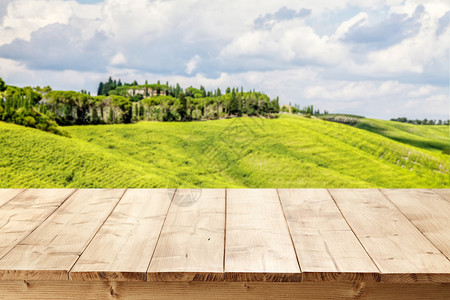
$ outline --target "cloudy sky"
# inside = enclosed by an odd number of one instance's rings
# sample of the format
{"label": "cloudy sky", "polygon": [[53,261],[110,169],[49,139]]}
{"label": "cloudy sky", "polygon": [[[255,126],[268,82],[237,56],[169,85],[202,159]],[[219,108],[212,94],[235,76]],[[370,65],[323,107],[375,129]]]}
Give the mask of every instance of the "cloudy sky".
{"label": "cloudy sky", "polygon": [[450,108],[449,91],[450,1],[383,0],[300,1],[288,0],[132,0],[79,1],[49,0],[0,0],[0,76],[9,84],[21,86],[51,85],[53,89],[75,90],[88,89],[95,95],[99,81],[106,81],[109,75],[127,82],[138,81],[180,83],[183,87],[203,85],[210,89],[236,86],[263,91],[273,98],[279,95],[281,104],[313,105],[331,112],[345,112],[386,119],[403,116],[411,118],[448,118]]}

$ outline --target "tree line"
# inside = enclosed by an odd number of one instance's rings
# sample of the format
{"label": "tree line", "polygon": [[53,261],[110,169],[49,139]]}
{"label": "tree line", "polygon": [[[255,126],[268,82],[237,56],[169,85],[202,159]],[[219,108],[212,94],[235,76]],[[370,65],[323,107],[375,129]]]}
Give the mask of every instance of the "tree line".
{"label": "tree line", "polygon": [[44,94],[52,89],[48,86],[44,88],[37,87],[35,88],[28,87],[22,88],[6,85],[4,81],[0,77],[0,120],[2,121],[39,129],[61,135],[67,135],[64,131],[59,128],[54,115],[45,112],[45,105],[41,104],[42,99]]}
{"label": "tree line", "polygon": [[241,89],[228,87],[223,95],[219,88],[208,92],[202,85],[198,89],[191,86],[185,89],[178,84],[172,86],[158,82],[154,84],[147,84],[140,85],[135,81],[129,84],[110,78],[105,82],[100,82],[97,96],[91,96],[89,92],[83,90],[79,92],[71,91],[55,91],[48,87],[26,87],[22,88],[6,85],[0,77],[0,116],[1,121],[14,123],[64,135],[64,131],[56,125],[114,124],[119,123],[129,123],[143,120],[150,121],[178,121],[209,120],[221,118],[247,115],[252,116],[269,116],[280,111],[278,98],[272,100],[265,94],[254,91],[245,92]]}
{"label": "tree line", "polygon": [[412,124],[419,125],[449,125],[450,123],[450,119],[446,120],[435,120],[429,119],[431,120],[426,119],[426,118],[422,120],[417,119],[413,120],[412,119],[408,119],[405,117],[401,117],[399,118],[393,118],[389,120],[392,121]]}
{"label": "tree line", "polygon": [[301,114],[308,117],[313,116],[317,116],[326,115],[330,113],[326,110],[324,110],[321,114],[320,109],[314,110],[314,106],[313,105],[309,105],[302,108],[301,108],[299,104],[295,104],[293,107],[290,102],[289,105],[285,105],[281,107],[280,111],[282,112],[296,114]]}

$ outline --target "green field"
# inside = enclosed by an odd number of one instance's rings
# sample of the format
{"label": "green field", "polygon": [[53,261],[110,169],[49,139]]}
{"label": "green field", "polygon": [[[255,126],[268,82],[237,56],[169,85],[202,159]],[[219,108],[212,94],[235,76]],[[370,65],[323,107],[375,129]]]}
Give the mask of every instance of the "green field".
{"label": "green field", "polygon": [[282,114],[279,119],[243,118],[197,122],[140,122],[135,124],[83,126],[64,127],[72,138],[59,136],[29,128],[0,122],[0,188],[34,187],[143,187],[147,188],[182,187],[217,188],[221,187],[276,188],[347,188],[384,187],[401,188],[450,187],[450,156],[442,153],[441,148],[449,144],[448,127],[411,125],[378,120],[367,119],[363,121],[367,126],[363,129],[337,123]]}
{"label": "green field", "polygon": [[425,125],[415,125],[397,122],[372,119],[361,119],[356,127],[370,131],[379,134],[383,135],[397,141],[417,147],[440,153],[445,149],[450,149],[449,130],[449,126],[443,125],[423,126]]}

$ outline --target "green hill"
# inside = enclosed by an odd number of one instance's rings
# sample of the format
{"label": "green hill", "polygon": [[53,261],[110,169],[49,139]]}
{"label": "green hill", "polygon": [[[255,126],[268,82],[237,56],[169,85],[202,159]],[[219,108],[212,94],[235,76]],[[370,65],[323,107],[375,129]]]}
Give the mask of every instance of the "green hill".
{"label": "green hill", "polygon": [[[329,188],[388,187],[399,188],[450,187],[450,157],[423,143],[401,143],[376,133],[333,122],[286,115],[282,115],[277,119],[243,118],[198,122],[142,122],[126,125],[73,126],[64,128],[73,138],[68,138],[28,128],[0,122],[0,188],[24,187],[205,187],[310,188],[325,187]],[[440,140],[427,133],[408,132],[410,140]],[[393,122],[375,120],[366,120],[374,127],[382,127]]]}
{"label": "green hill", "polygon": [[434,125],[430,126],[422,125],[415,125],[391,121],[386,121],[374,119],[360,119],[356,127],[370,131],[379,134],[383,135],[397,141],[417,147],[440,153],[443,151],[450,151],[449,126],[445,125]]}

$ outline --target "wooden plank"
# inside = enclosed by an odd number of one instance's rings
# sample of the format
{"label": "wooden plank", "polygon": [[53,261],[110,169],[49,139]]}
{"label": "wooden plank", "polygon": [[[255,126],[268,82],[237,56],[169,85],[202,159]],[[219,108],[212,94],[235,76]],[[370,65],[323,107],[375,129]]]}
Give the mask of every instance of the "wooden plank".
{"label": "wooden plank", "polygon": [[135,189],[127,191],[111,215],[86,249],[71,271],[69,276],[73,280],[146,280],[146,272],[171,201],[175,190],[156,189],[150,190]]}
{"label": "wooden plank", "polygon": [[11,200],[24,191],[23,189],[0,189],[0,207],[2,206]]}
{"label": "wooden plank", "polygon": [[226,245],[225,250],[225,279],[231,281],[301,281],[301,274],[291,239],[278,197],[277,191],[273,189],[229,189],[227,193]]}
{"label": "wooden plank", "polygon": [[433,189],[434,192],[438,194],[445,199],[449,201],[450,201],[450,189]]}
{"label": "wooden plank", "polygon": [[406,216],[446,257],[450,259],[450,202],[446,200],[437,194],[430,190],[416,189],[387,189],[382,191]]}
{"label": "wooden plank", "polygon": [[58,280],[68,279],[68,272],[79,257],[94,235],[109,215],[123,194],[125,190],[77,190],[73,195],[33,232],[0,260],[0,279],[7,280],[47,280],[51,279]]}
{"label": "wooden plank", "polygon": [[201,190],[177,190],[173,203],[170,208],[157,246],[149,267],[147,277],[149,281],[210,281],[223,280],[224,233],[225,227],[225,189],[203,189]]}
{"label": "wooden plank", "polygon": [[370,258],[346,222],[330,195],[326,189],[278,189],[280,198],[293,240],[304,281],[347,281],[351,282],[364,281],[379,281],[379,271]]}
{"label": "wooden plank", "polygon": [[88,281],[0,281],[0,294],[2,298],[11,299],[376,299],[394,299],[398,300],[405,299],[450,299],[450,286],[446,284],[386,284],[373,282],[356,284],[337,282],[332,283],[320,282],[306,282],[296,283],[249,282],[245,283],[233,282],[194,282],[190,283],[172,282],[108,281],[110,282]]}
{"label": "wooden plank", "polygon": [[37,227],[65,201],[75,190],[71,189],[29,189],[20,194],[14,192],[8,195],[11,197],[16,194],[15,198],[3,205],[0,209],[0,258],[3,257]]}
{"label": "wooden plank", "polygon": [[357,190],[344,189],[330,191],[342,213],[368,253],[372,258],[381,272],[381,280],[385,282],[397,282],[401,283],[412,282],[425,282],[429,281],[442,282],[450,282],[450,262],[439,251],[379,190]]}

